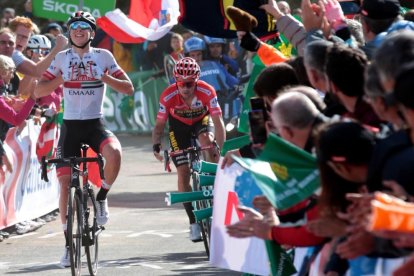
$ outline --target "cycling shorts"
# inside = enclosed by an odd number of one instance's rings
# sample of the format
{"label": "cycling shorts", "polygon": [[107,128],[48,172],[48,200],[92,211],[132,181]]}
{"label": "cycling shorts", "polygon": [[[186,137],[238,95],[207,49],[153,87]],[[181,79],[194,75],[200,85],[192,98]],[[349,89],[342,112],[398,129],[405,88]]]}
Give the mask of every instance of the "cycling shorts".
{"label": "cycling shorts", "polygon": [[[201,120],[197,122],[192,125],[188,125],[178,120],[171,116],[169,116],[169,136],[170,146],[172,151],[176,151],[188,148],[188,147],[192,146],[191,142],[191,138],[193,134],[197,137],[203,133],[209,132],[214,133],[214,126],[212,121],[209,115],[205,115]],[[187,154],[179,154],[171,158],[173,162],[176,167],[190,163]]]}
{"label": "cycling shorts", "polygon": [[[81,156],[80,148],[82,143],[88,145],[97,153],[101,153],[104,146],[112,141],[118,141],[115,135],[104,126],[102,119],[98,118],[97,119],[83,120],[63,120],[57,150],[57,158],[64,158],[76,156]],[[70,166],[67,164],[57,164],[57,175],[60,176],[70,174]]]}

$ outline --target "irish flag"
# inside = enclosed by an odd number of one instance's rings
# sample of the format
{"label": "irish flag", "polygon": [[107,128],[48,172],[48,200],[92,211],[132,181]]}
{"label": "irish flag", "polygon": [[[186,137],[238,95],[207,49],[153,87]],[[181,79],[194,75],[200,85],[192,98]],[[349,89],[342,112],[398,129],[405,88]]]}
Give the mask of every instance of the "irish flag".
{"label": "irish flag", "polygon": [[131,0],[129,16],[126,16],[121,10],[117,9],[106,13],[105,16],[98,18],[97,23],[106,33],[118,42],[123,43],[140,43],[146,40],[155,41],[159,39],[169,32],[172,27],[178,23],[178,18],[180,14],[179,9],[179,4],[178,0]]}

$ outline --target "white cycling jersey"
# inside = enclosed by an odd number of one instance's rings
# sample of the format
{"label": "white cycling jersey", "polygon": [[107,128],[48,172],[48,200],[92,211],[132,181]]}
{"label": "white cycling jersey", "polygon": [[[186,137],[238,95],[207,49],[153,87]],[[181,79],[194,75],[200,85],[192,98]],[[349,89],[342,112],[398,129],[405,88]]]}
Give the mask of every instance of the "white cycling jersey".
{"label": "white cycling jersey", "polygon": [[50,80],[61,74],[64,81],[63,89],[64,101],[64,110],[63,119],[70,120],[84,120],[102,118],[102,113],[103,99],[105,91],[105,84],[100,80],[95,78],[98,72],[105,72],[116,78],[124,73],[115,60],[112,54],[105,49],[95,48],[91,47],[88,53],[85,53],[82,59],[72,48],[58,53],[53,61],[43,76]]}

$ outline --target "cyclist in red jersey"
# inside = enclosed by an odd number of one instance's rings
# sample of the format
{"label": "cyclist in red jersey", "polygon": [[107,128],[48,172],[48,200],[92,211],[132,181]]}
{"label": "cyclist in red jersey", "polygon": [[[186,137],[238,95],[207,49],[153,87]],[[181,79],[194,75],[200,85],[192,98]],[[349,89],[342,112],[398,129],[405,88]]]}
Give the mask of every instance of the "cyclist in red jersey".
{"label": "cyclist in red jersey", "polygon": [[[171,148],[174,151],[190,147],[192,134],[195,134],[202,146],[207,146],[212,144],[215,138],[218,145],[222,148],[225,138],[225,132],[221,109],[218,103],[216,93],[213,87],[203,81],[199,80],[200,72],[200,68],[196,61],[188,56],[176,62],[174,69],[174,75],[176,82],[165,89],[160,98],[159,109],[155,126],[152,135],[154,156],[161,162],[163,157],[160,153],[162,147],[161,140],[163,136],[165,125],[168,119],[169,125],[169,140]],[[178,181],[178,191],[181,192],[191,191],[189,161],[186,155],[179,155],[171,158],[177,169]],[[200,241],[201,237],[199,225],[195,221],[192,204],[190,203],[183,203],[184,207],[189,218],[190,224],[190,239],[193,241]],[[208,153],[208,161],[217,162],[219,158],[218,153],[211,149]]]}

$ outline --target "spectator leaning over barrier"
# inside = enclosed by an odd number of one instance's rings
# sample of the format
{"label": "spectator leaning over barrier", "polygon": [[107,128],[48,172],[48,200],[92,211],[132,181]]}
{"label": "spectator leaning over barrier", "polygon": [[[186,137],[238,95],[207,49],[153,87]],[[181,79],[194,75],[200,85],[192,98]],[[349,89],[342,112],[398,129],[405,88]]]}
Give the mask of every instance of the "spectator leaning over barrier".
{"label": "spectator leaning over barrier", "polygon": [[361,122],[361,123],[375,127],[379,127],[381,121],[372,109],[372,107],[363,100],[364,90],[364,72],[368,62],[365,55],[362,51],[348,47],[344,45],[335,45],[328,50],[326,62],[326,73],[331,93],[338,98],[340,102],[346,109],[348,114],[344,114]]}
{"label": "spectator leaning over barrier", "polygon": [[[310,226],[310,230],[317,235],[332,237],[333,253],[325,268],[324,273],[335,272],[342,276],[350,268],[351,275],[365,275],[374,274],[376,262],[375,258],[370,259],[362,256],[371,253],[374,249],[374,235],[360,229],[347,237],[350,230],[345,227],[349,224],[338,217],[338,212],[346,212],[350,203],[346,198],[346,193],[358,193],[364,191],[369,162],[371,158],[375,143],[375,135],[357,122],[339,122],[323,126],[318,132],[316,139],[316,150],[321,182],[321,194],[318,200],[319,212],[320,216],[325,219],[326,223]],[[326,222],[333,223],[328,227]]]}
{"label": "spectator leaning over barrier", "polygon": [[[275,210],[268,200],[263,196],[254,197],[253,203],[255,208],[259,209],[262,215],[255,214],[247,209],[241,210],[247,214],[241,221],[233,225],[227,227],[230,236],[239,237],[243,237],[256,236],[263,239],[273,240],[282,245],[304,247],[320,245],[325,242],[325,238],[316,236],[307,229],[307,224],[318,218],[318,209],[316,204],[317,200],[316,196],[312,196],[286,210],[279,211]],[[298,87],[288,88],[277,97],[272,105],[271,119],[275,128],[282,138],[298,147],[312,153],[313,145],[313,131],[329,118],[324,117],[312,101],[304,94],[298,91],[304,88]],[[306,225],[300,225],[299,221],[306,221]],[[268,220],[269,217],[274,217],[274,220]],[[295,109],[298,112],[290,112]],[[316,90],[313,95],[317,95]]]}
{"label": "spectator leaning over barrier", "polygon": [[[16,112],[6,101],[6,96],[4,95],[0,96],[0,119],[7,123],[15,126],[20,124],[27,118],[31,111],[35,103],[36,98],[32,92],[19,112]],[[9,84],[15,70],[15,66],[11,58],[0,54],[0,64],[1,88],[3,89]],[[4,140],[6,133],[0,133],[0,137],[2,141]]]}
{"label": "spectator leaning over barrier", "polygon": [[[280,94],[282,90],[290,86],[298,85],[298,80],[294,69],[289,65],[285,63],[276,63],[263,69],[256,79],[253,88],[255,95],[263,99],[264,100],[267,111],[270,112],[273,100]],[[222,168],[233,163],[232,155],[234,154],[238,156],[253,158],[257,157],[254,150],[263,146],[264,145],[254,145],[251,143],[241,148],[229,151],[225,156],[222,162]],[[267,116],[266,126],[268,130],[272,128],[272,123],[269,116]]]}
{"label": "spectator leaning over barrier", "polygon": [[56,45],[52,50],[46,57],[46,58],[36,63],[25,57],[22,52],[26,47],[32,31],[33,27],[32,21],[28,18],[20,17],[16,17],[10,24],[14,27],[11,29],[15,35],[16,39],[16,47],[11,56],[14,62],[19,73],[35,77],[40,77],[46,70],[58,52],[62,50],[66,47],[67,43],[67,39],[64,35],[59,35],[56,39]]}

